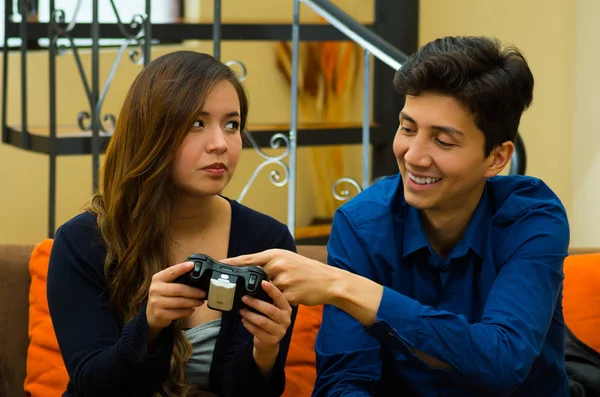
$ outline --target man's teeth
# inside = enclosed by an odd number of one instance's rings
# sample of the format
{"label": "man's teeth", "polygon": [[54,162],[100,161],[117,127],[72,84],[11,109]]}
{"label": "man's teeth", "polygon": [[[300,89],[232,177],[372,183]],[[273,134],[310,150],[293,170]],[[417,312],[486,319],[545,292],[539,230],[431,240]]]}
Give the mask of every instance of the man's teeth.
{"label": "man's teeth", "polygon": [[423,178],[417,177],[409,173],[408,175],[410,179],[418,184],[430,184],[435,183],[441,180],[441,178],[429,178],[431,177]]}

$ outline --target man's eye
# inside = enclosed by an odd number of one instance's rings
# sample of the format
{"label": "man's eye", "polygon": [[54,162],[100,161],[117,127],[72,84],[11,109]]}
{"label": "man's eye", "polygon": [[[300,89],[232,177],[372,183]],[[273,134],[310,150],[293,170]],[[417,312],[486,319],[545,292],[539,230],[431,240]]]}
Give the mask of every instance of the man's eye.
{"label": "man's eye", "polygon": [[436,141],[441,147],[448,148],[455,146],[454,144],[443,141],[437,138],[436,137]]}

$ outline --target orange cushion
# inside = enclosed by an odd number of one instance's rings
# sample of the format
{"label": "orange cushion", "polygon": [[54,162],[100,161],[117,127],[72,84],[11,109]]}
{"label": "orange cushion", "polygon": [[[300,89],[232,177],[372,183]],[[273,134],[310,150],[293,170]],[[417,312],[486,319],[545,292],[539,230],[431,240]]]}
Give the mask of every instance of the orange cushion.
{"label": "orange cushion", "polygon": [[29,335],[30,341],[27,358],[27,373],[24,385],[26,395],[34,397],[41,396],[46,397],[61,396],[65,391],[69,378],[58,345],[49,313],[46,294],[46,283],[49,260],[53,239],[46,239],[35,246],[30,259],[29,267],[31,278],[31,282],[29,294]]}
{"label": "orange cushion", "polygon": [[573,333],[584,343],[600,353],[600,253],[594,254],[581,254],[568,256],[564,263],[564,272],[565,276],[563,294],[563,312],[566,324]]}
{"label": "orange cushion", "polygon": [[322,316],[323,306],[309,306],[299,305],[285,367],[286,375],[286,385],[283,397],[309,397],[311,396],[316,378],[316,359],[314,349],[314,345],[317,333],[322,321]]}

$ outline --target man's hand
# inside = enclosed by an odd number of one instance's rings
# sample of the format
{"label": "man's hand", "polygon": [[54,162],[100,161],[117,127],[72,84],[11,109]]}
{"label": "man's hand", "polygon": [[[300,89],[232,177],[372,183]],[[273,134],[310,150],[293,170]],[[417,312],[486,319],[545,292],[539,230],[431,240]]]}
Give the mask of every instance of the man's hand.
{"label": "man's hand", "polygon": [[261,266],[267,273],[271,281],[278,289],[282,291],[287,301],[294,305],[301,304],[312,306],[330,303],[333,298],[333,293],[344,271],[286,250],[274,249],[254,254],[244,255],[233,258],[225,259],[221,262],[236,266]]}
{"label": "man's hand", "polygon": [[[311,306],[325,304],[333,305],[347,313],[365,326],[370,326],[376,322],[376,317],[383,293],[383,287],[370,279],[333,267],[286,250],[272,249],[255,254],[245,255],[226,259],[221,261],[235,266],[261,266],[267,273],[274,285],[282,291],[286,299],[293,304],[302,304]],[[451,366],[414,348],[413,353],[430,366],[442,369],[447,369]]]}
{"label": "man's hand", "polygon": [[333,305],[346,312],[366,326],[373,324],[376,320],[376,315],[383,291],[382,286],[364,277],[349,272],[302,256],[286,250],[273,249],[258,253],[226,259],[221,262],[237,266],[262,266],[275,286],[281,290],[288,301],[292,304],[301,304],[311,306],[326,304]]}

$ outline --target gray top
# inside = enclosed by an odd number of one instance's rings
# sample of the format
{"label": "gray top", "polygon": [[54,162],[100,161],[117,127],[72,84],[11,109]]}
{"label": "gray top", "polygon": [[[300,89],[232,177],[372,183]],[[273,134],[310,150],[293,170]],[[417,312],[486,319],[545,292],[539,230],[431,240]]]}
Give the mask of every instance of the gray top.
{"label": "gray top", "polygon": [[190,359],[186,365],[185,372],[186,378],[200,388],[206,389],[209,385],[209,377],[214,349],[221,327],[221,318],[198,325],[183,332],[192,345],[192,354]]}

